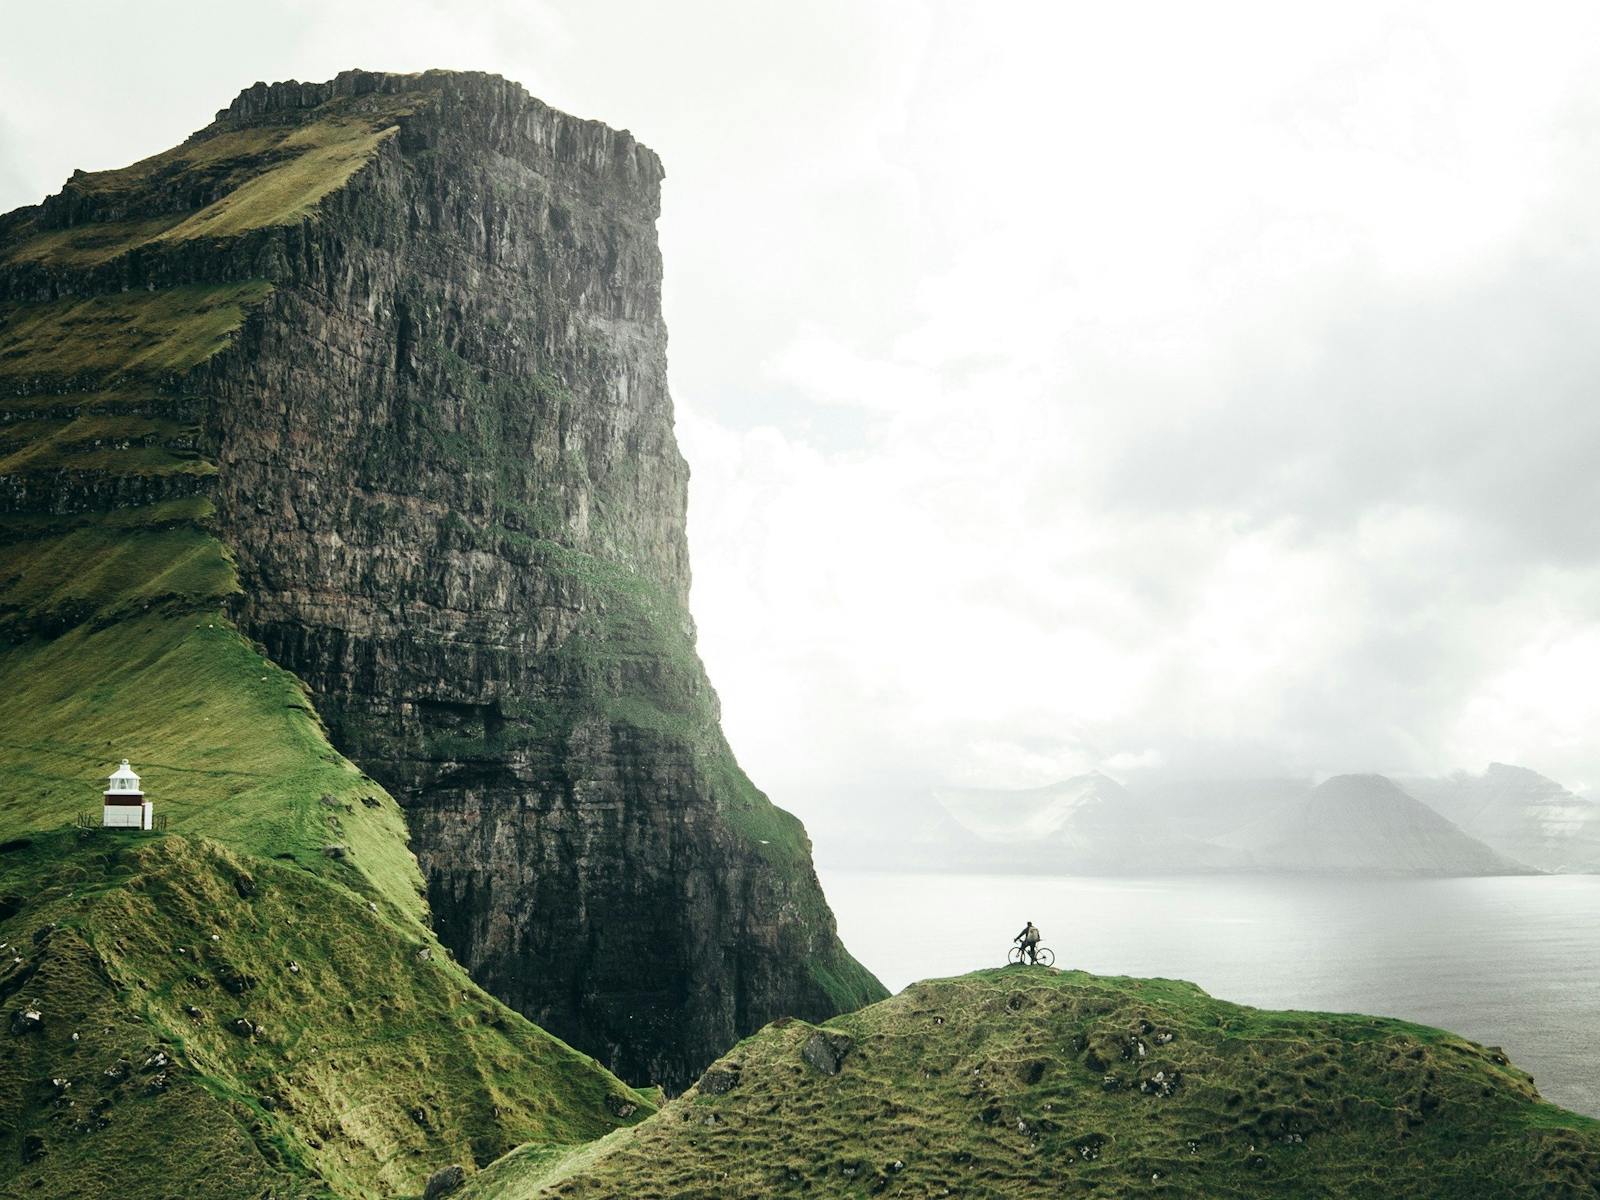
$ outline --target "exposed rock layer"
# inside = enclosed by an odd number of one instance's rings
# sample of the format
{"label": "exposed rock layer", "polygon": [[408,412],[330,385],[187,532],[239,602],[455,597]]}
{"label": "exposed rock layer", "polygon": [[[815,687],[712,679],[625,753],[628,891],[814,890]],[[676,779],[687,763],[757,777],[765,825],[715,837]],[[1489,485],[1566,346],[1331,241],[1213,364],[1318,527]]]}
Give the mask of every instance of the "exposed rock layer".
{"label": "exposed rock layer", "polygon": [[[206,522],[234,552],[242,587],[231,615],[310,688],[337,744],[405,805],[440,936],[490,990],[632,1080],[681,1087],[738,1037],[783,1014],[820,1019],[883,994],[839,944],[798,821],[771,806],[738,769],[718,728],[716,702],[693,648],[684,524],[687,471],[673,439],[655,231],[661,164],[628,134],[557,113],[496,76],[443,73],[406,77],[350,72],[327,84],[256,85],[179,150],[124,171],[77,177],[41,207],[0,218],[0,298],[7,299],[12,411],[67,424],[46,453],[8,473],[0,499],[14,512],[56,516],[124,507]],[[143,457],[85,463],[81,413],[105,410],[150,425]],[[142,321],[159,304],[136,364],[95,357],[93,331]],[[208,323],[230,304],[244,314],[235,341],[217,353]],[[119,452],[138,448],[126,426],[111,437]],[[182,507],[204,498],[215,515]]]}

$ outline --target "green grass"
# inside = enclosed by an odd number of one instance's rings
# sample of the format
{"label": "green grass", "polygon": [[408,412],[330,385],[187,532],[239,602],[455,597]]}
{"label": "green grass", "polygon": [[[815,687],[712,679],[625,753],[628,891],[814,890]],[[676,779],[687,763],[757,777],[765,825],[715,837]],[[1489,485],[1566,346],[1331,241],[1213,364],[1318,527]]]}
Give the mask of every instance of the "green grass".
{"label": "green grass", "polygon": [[0,475],[60,467],[121,473],[178,469],[214,473],[214,465],[198,461],[197,451],[174,448],[194,443],[198,430],[170,419],[102,411],[83,413],[71,418],[41,418],[0,426]]}
{"label": "green grass", "polygon": [[180,195],[188,189],[220,195],[217,200],[198,209],[54,228],[33,225],[22,234],[0,260],[15,265],[38,263],[80,268],[100,265],[140,247],[175,243],[201,238],[231,238],[258,228],[295,222],[311,216],[324,198],[344,185],[396,131],[395,119],[407,111],[410,102],[394,96],[370,111],[348,113],[340,101],[325,105],[320,119],[229,126],[225,121],[202,131],[181,145],[125,168],[76,176],[66,188],[110,210],[122,209],[158,188]]}
{"label": "green grass", "polygon": [[185,213],[174,213],[141,219],[100,222],[32,232],[24,239],[19,241],[5,257],[6,262],[12,264],[48,263],[54,266],[79,268],[99,265],[150,241],[187,218]]}
{"label": "green grass", "polygon": [[[59,419],[94,413],[124,414],[137,417],[140,413],[173,408],[178,398],[169,393],[164,393],[148,380],[122,379],[103,387],[80,391],[58,392],[54,391],[36,392],[25,389],[0,398],[0,413],[10,413],[14,422],[30,418]],[[7,436],[7,445],[16,446],[20,440]],[[0,425],[0,431],[17,428],[13,425]],[[0,350],[6,343],[0,339]]]}
{"label": "green grass", "polygon": [[133,372],[148,375],[189,370],[224,347],[244,320],[247,309],[264,301],[271,291],[271,285],[259,280],[240,283],[191,285],[150,292],[132,292],[50,302],[0,305],[0,377],[54,376],[71,378],[83,375]]}
{"label": "green grass", "polygon": [[26,554],[23,543],[85,530],[160,531],[179,529],[203,528],[215,514],[214,504],[207,496],[194,495],[150,504],[125,507],[107,511],[58,514],[27,512],[0,514],[0,545],[4,545],[7,556]]}
{"label": "green grass", "polygon": [[257,228],[294,222],[311,215],[325,196],[344,186],[348,179],[374,155],[384,141],[399,131],[395,125],[374,129],[361,122],[330,120],[294,129],[273,148],[287,157],[273,167],[244,182],[222,198],[157,236],[156,241],[172,242],[204,237],[231,237]]}
{"label": "green grass", "polygon": [[[426,920],[419,871],[407,848],[404,820],[392,798],[333,749],[300,681],[266,660],[222,615],[220,603],[238,587],[232,564],[221,544],[201,527],[123,528],[95,523],[58,535],[24,539],[6,545],[0,582],[0,767],[16,784],[0,793],[0,828],[48,829],[95,810],[104,779],[123,756],[133,761],[152,800],[173,831],[216,838],[243,852],[268,857],[286,855],[383,899],[419,922]],[[322,851],[333,844],[347,848],[347,858],[332,861]]]}
{"label": "green grass", "polygon": [[465,1200],[519,1200],[536,1195],[651,1198],[738,1195],[1102,1197],[1593,1197],[1600,1186],[1600,1124],[1539,1101],[1530,1079],[1499,1054],[1438,1030],[1372,1017],[1254,1010],[1219,1001],[1181,981],[1106,978],[1018,967],[915,985],[894,998],[820,1026],[849,1046],[838,1075],[823,1074],[803,1052],[820,1027],[779,1021],[737,1046],[707,1073],[733,1086],[718,1095],[703,1082],[647,1122],[586,1151],[582,1160],[510,1155],[470,1182]]}
{"label": "green grass", "polygon": [[[105,778],[123,756],[132,760],[157,811],[167,817],[171,831],[216,838],[244,852],[265,857],[287,856],[364,894],[377,895],[418,922],[425,919],[420,875],[407,848],[403,818],[390,796],[332,750],[298,680],[261,657],[219,614],[151,614],[98,629],[83,625],[52,641],[28,644],[0,656],[0,762],[13,783],[0,797],[0,826],[10,830],[48,829],[97,810]],[[348,856],[336,861],[322,852],[329,846],[343,846]]]}
{"label": "green grass", "polygon": [[[45,1015],[41,1032],[11,1036],[0,1062],[0,1154],[7,1163],[5,1194],[53,1199],[110,1194],[129,1198],[416,1194],[429,1172],[447,1163],[483,1164],[523,1141],[555,1146],[583,1143],[652,1111],[653,1102],[480,991],[418,924],[298,865],[242,855],[205,840],[131,832],[46,833],[0,851],[0,992],[7,1015],[26,1002]],[[241,1018],[260,1030],[241,1037],[233,1025]],[[25,1144],[44,1153],[21,1167]],[[145,1067],[158,1051],[171,1066]]]}

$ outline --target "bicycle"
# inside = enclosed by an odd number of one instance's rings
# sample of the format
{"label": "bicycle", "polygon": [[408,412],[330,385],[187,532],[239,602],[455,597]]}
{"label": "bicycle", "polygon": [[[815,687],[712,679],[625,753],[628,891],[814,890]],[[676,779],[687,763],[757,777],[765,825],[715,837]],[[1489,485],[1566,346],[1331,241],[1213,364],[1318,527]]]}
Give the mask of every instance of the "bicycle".
{"label": "bicycle", "polygon": [[[1039,944],[1036,949],[1037,965],[1049,967],[1054,965],[1055,957],[1053,951],[1048,947]],[[1022,945],[1013,945],[1008,956],[1008,962],[1013,965],[1028,963],[1028,957]]]}

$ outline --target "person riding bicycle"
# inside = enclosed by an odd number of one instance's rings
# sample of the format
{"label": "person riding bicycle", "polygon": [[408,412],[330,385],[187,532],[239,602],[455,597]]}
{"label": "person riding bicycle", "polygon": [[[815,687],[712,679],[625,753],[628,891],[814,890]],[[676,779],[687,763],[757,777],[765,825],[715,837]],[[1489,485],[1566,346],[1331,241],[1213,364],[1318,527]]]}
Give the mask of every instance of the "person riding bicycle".
{"label": "person riding bicycle", "polygon": [[1012,940],[1022,948],[1032,964],[1037,965],[1038,961],[1037,947],[1041,939],[1040,931],[1030,919],[1019,934]]}

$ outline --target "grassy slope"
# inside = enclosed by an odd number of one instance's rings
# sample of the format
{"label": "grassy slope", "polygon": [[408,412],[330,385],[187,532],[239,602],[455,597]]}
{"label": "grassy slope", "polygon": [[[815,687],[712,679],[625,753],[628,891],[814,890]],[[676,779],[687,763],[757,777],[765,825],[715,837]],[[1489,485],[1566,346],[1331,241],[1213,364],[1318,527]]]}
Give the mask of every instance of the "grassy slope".
{"label": "grassy slope", "polygon": [[420,875],[408,851],[403,817],[391,798],[331,748],[298,680],[265,660],[220,614],[220,600],[237,587],[225,549],[201,527],[180,521],[163,528],[118,528],[97,522],[11,541],[0,564],[0,632],[40,626],[66,628],[58,637],[24,636],[0,652],[0,765],[14,784],[0,795],[0,830],[48,829],[97,812],[102,779],[122,756],[132,759],[147,791],[173,831],[214,837],[247,854],[293,858],[317,873],[337,870],[323,848],[340,845],[354,869],[339,872],[353,889],[381,897],[413,921],[425,921]]}
{"label": "grassy slope", "polygon": [[249,308],[265,299],[272,289],[263,281],[234,284],[192,285],[145,293],[130,293],[0,307],[0,370],[8,377],[52,376],[73,378],[83,372],[150,373],[187,370],[225,347]]}
{"label": "grassy slope", "polygon": [[[0,478],[87,495],[87,510],[54,517],[24,510],[0,516],[0,769],[28,784],[0,795],[0,829],[46,829],[95,809],[100,780],[122,756],[131,758],[172,831],[216,837],[243,853],[292,857],[313,871],[333,871],[325,845],[349,849],[347,881],[416,920],[425,920],[418,872],[405,846],[404,822],[392,800],[331,748],[299,682],[264,660],[221,616],[219,604],[239,586],[226,550],[207,528],[211,504],[199,493],[133,506],[113,500],[128,477],[205,477],[217,468],[199,455],[196,401],[189,395],[194,369],[227,347],[250,312],[272,294],[267,282],[246,281],[0,307]],[[248,229],[307,217],[321,198],[345,182],[391,132],[397,101],[356,117],[332,110],[322,119],[201,133],[176,148],[123,169],[78,176],[67,186],[89,206],[127,209],[161,191],[220,195],[205,208],[158,221],[160,238],[237,235]],[[0,250],[0,261],[84,265],[82,242],[103,249],[99,262],[132,247],[113,235],[126,224],[153,238],[151,218],[37,231],[30,215]]]}
{"label": "grassy slope", "polygon": [[[477,989],[412,920],[360,900],[338,882],[283,863],[234,854],[214,842],[172,836],[71,833],[42,834],[0,853],[0,904],[20,910],[0,924],[0,988],[8,1015],[26,1001],[44,1013],[43,1030],[14,1036],[0,1062],[0,1142],[10,1163],[34,1156],[1,1192],[38,1196],[153,1195],[376,1195],[419,1190],[425,1174],[449,1161],[484,1162],[519,1142],[571,1144],[594,1138],[650,1108],[648,1101]],[[146,1066],[159,1051],[172,1065]],[[240,1018],[260,1029],[241,1034]]]}
{"label": "grassy slope", "polygon": [[[518,1142],[581,1142],[651,1110],[651,1101],[482,993],[433,941],[399,807],[330,746],[298,680],[269,663],[222,617],[221,602],[238,587],[227,551],[209,531],[210,503],[199,493],[129,505],[163,475],[202,478],[216,468],[199,456],[191,370],[225,347],[269,286],[248,282],[0,308],[0,484],[78,496],[66,516],[15,505],[0,520],[0,833],[9,849],[0,855],[0,1021],[35,999],[46,1017],[42,1033],[9,1034],[0,1065],[0,1195],[377,1195],[418,1189],[427,1171],[448,1161],[483,1162]],[[73,188],[133,196],[153,177],[228,181],[222,200],[197,213],[42,232],[14,224],[0,259],[85,266],[154,237],[218,236],[304,216],[323,194],[345,181],[387,134],[375,125],[335,122],[198,139],[135,167],[76,180]],[[171,834],[77,833],[62,828],[97,807],[104,776],[121,756],[132,758]],[[159,1048],[175,1062],[160,1089],[140,1066]],[[227,1023],[242,1016],[265,1030],[242,1038]],[[253,982],[237,996],[222,983],[240,976]]]}
{"label": "grassy slope", "polygon": [[219,198],[202,208],[50,229],[29,222],[0,254],[0,263],[42,263],[81,268],[101,264],[142,246],[239,235],[258,228],[294,222],[313,215],[320,200],[343,185],[397,129],[393,120],[407,108],[401,99],[376,99],[361,112],[328,110],[321,119],[306,123],[300,113],[290,114],[280,123],[259,123],[248,127],[201,131],[181,145],[124,168],[79,175],[66,186],[93,205],[114,209],[148,198],[153,190],[210,192]]}
{"label": "grassy slope", "polygon": [[[565,1159],[514,1153],[473,1179],[469,1200],[513,1200],[538,1194],[590,1196],[840,1195],[1312,1197],[1592,1197],[1600,1193],[1600,1124],[1543,1103],[1528,1078],[1497,1053],[1437,1030],[1371,1017],[1264,1011],[1223,1003],[1185,982],[1104,978],[1019,967],[915,985],[897,997],[822,1026],[852,1042],[838,1075],[824,1075],[801,1056],[818,1029],[802,1022],[776,1023],[734,1049],[694,1088],[647,1122]],[[734,1086],[714,1096],[706,1084],[719,1076]]]}

